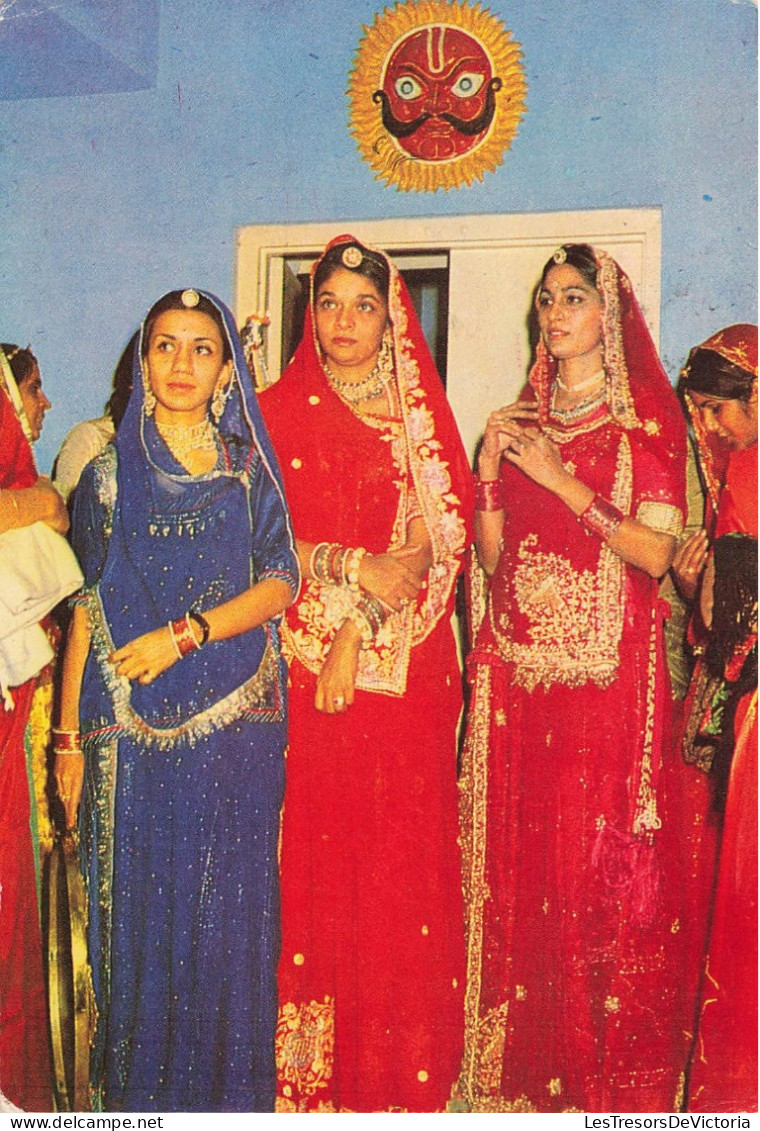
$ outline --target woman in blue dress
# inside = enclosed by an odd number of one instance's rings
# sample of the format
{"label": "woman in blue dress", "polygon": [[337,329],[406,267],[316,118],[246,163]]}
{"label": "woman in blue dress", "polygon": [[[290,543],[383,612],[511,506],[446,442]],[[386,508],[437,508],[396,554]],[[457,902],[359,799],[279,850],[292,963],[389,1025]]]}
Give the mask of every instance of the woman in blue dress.
{"label": "woman in blue dress", "polygon": [[69,826],[79,817],[82,859],[89,892],[88,939],[98,1017],[90,1068],[94,1108],[115,1111],[256,1111],[273,1109],[279,907],[277,848],[286,741],[285,678],[277,622],[299,587],[298,565],[279,472],[259,411],[232,315],[214,296],[187,289],[166,294],[147,314],[135,352],[134,391],[117,437],[85,470],[77,490],[71,535],[85,575],[85,587],[75,603],[64,662],[59,726],[54,735],[56,780]]}

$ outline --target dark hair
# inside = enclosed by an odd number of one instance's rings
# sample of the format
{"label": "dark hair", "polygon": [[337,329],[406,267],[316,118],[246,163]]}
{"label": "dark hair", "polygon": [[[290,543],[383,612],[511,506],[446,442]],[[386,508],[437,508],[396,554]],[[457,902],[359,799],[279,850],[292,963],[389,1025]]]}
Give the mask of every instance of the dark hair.
{"label": "dark hair", "polygon": [[[376,254],[356,241],[337,244],[327,250],[318,265],[314,275],[313,292],[316,297],[324,282],[336,269],[345,269],[359,274],[371,281],[383,299],[387,302],[389,291],[390,275],[386,262]],[[349,264],[344,261],[345,253],[349,248],[353,254],[348,256]],[[360,257],[358,263],[352,265],[352,258],[356,259],[358,253]]]}
{"label": "dark hair", "polygon": [[173,291],[166,294],[152,306],[145,320],[145,330],[142,347],[143,357],[148,351],[154,321],[161,314],[170,310],[179,310],[184,311],[191,310],[198,311],[211,317],[218,327],[220,332],[223,348],[223,362],[231,360],[232,354],[226,328],[220,310],[207,298],[198,292],[193,292],[198,300],[191,305],[183,300],[183,296],[189,292],[185,289]]}
{"label": "dark hair", "polygon": [[22,348],[12,343],[0,343],[0,347],[5,355],[17,385],[29,378],[37,364],[37,360],[30,348]]}
{"label": "dark hair", "polygon": [[561,246],[546,263],[543,269],[539,286],[543,287],[548,273],[553,267],[566,263],[578,270],[588,284],[597,289],[597,280],[598,264],[592,247],[586,243],[573,244],[569,243]]}
{"label": "dark hair", "polygon": [[748,402],[751,397],[755,375],[735,364],[719,353],[709,348],[696,347],[691,353],[683,373],[683,386],[686,392],[694,392],[723,399],[737,400]]}
{"label": "dark hair", "polygon": [[105,410],[110,417],[117,431],[126,410],[133,387],[133,375],[134,355],[139,332],[135,332],[122,354],[114,372],[111,396],[105,406]]}

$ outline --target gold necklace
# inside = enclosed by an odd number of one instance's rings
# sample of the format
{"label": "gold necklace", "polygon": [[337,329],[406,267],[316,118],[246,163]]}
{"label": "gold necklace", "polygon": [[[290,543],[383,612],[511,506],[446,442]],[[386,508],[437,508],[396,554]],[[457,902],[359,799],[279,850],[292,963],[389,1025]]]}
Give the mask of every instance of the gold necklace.
{"label": "gold necklace", "polygon": [[216,451],[216,430],[208,417],[197,423],[192,425],[160,423],[156,422],[157,430],[171,453],[178,462],[186,466],[189,458],[196,452]]}
{"label": "gold necklace", "polygon": [[564,423],[571,422],[588,415],[602,405],[606,399],[606,389],[602,388],[599,392],[583,399],[571,408],[561,409],[556,406],[557,389],[556,384],[552,391],[550,412],[554,418]]}
{"label": "gold necklace", "polygon": [[378,397],[385,392],[385,383],[383,379],[381,367],[378,363],[366,377],[357,382],[346,381],[333,374],[327,362],[323,361],[323,368],[330,385],[340,396],[350,404],[355,405],[362,401]]}

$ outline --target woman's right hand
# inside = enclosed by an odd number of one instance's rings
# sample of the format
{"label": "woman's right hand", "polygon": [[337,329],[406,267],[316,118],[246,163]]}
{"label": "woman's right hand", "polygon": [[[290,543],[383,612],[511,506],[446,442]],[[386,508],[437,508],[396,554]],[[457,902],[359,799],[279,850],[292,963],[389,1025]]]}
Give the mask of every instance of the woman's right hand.
{"label": "woman's right hand", "polygon": [[55,754],[54,767],[54,778],[59,797],[64,808],[66,827],[67,831],[77,826],[77,815],[82,791],[84,772],[84,754],[69,751]]}
{"label": "woman's right hand", "polygon": [[367,554],[361,559],[359,571],[359,581],[361,588],[393,610],[398,610],[404,605],[415,600],[421,585],[421,578],[413,567],[422,550],[421,546],[408,544],[397,549],[376,555]]}
{"label": "woman's right hand", "polygon": [[536,404],[524,401],[518,401],[496,410],[489,415],[478,457],[478,470],[480,478],[486,480],[498,479],[501,459],[516,431],[523,423],[536,424],[538,420],[538,408]]}
{"label": "woman's right hand", "polygon": [[342,714],[353,704],[355,687],[361,644],[361,632],[351,621],[346,621],[337,631],[317,679],[315,703],[316,710],[329,714]]}
{"label": "woman's right hand", "polygon": [[696,597],[701,577],[707,561],[709,550],[709,543],[705,530],[699,530],[683,542],[678,549],[671,567],[678,590],[686,601],[693,603]]}

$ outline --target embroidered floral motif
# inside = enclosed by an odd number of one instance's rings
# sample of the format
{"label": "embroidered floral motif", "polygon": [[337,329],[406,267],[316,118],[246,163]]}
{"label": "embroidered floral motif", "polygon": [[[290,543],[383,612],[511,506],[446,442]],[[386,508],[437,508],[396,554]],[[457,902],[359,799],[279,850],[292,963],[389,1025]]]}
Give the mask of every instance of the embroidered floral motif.
{"label": "embroidered floral motif", "polygon": [[[502,656],[515,664],[515,682],[531,691],[541,684],[547,688],[558,682],[575,687],[591,681],[604,688],[616,677],[623,624],[624,562],[605,543],[601,546],[597,570],[577,570],[567,557],[537,550],[538,536],[531,533],[519,545],[513,583],[516,605],[527,621],[527,640],[515,640],[506,615],[495,618],[491,609],[492,625]],[[620,439],[612,501],[625,515],[630,512],[632,492],[632,460],[628,435],[623,434]]]}
{"label": "embroidered floral motif", "polygon": [[[334,1000],[326,995],[323,1002],[284,1003],[280,1008],[275,1040],[275,1052],[278,1078],[283,1084],[282,1091],[287,1101],[292,1099],[294,1088],[297,1096],[291,1105],[280,1110],[305,1111],[308,1099],[320,1088],[324,1088],[332,1077],[334,1058]],[[321,1110],[333,1110],[329,1104]]]}

